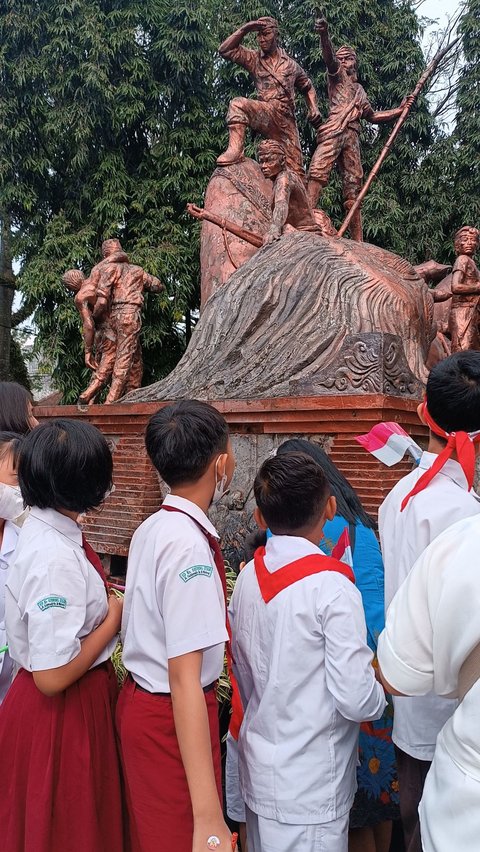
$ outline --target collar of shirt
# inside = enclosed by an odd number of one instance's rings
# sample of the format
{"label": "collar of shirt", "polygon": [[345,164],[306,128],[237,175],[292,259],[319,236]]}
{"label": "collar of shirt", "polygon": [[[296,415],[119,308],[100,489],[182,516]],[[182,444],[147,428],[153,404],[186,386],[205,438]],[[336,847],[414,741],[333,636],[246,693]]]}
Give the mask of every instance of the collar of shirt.
{"label": "collar of shirt", "polygon": [[168,494],[164,500],[164,504],[181,510],[195,520],[199,524],[206,529],[206,531],[218,539],[219,535],[207,516],[198,505],[187,499],[176,495]]}
{"label": "collar of shirt", "polygon": [[19,532],[19,528],[15,526],[12,522],[7,520],[5,523],[2,542],[0,550],[0,568],[4,568],[8,567],[8,559],[15,549]]}
{"label": "collar of shirt", "polygon": [[318,546],[312,543],[303,537],[284,535],[273,535],[268,538],[266,545],[265,562],[269,571],[275,571],[296,560],[309,555],[325,555]]}
{"label": "collar of shirt", "polygon": [[[468,491],[468,483],[465,475],[460,465],[456,460],[448,459],[443,466],[437,475],[442,475],[448,477],[457,485],[466,491]],[[424,451],[420,459],[417,469],[424,470],[431,468],[437,458],[437,454]]]}
{"label": "collar of shirt", "polygon": [[45,509],[41,509],[37,507],[31,507],[29,518],[33,518],[51,527],[62,534],[74,543],[82,547],[82,532],[80,526],[70,518],[51,508]]}

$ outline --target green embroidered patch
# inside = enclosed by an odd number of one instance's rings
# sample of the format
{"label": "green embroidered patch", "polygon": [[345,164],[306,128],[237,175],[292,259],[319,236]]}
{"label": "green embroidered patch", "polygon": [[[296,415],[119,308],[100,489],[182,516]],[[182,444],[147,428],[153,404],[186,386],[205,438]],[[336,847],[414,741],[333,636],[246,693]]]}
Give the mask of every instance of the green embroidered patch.
{"label": "green embroidered patch", "polygon": [[195,565],[181,572],[178,576],[186,583],[191,579],[197,576],[206,576],[211,577],[214,568],[210,565]]}
{"label": "green embroidered patch", "polygon": [[50,595],[38,601],[37,604],[41,611],[44,611],[50,608],[60,608],[65,609],[67,605],[67,601],[65,597],[57,595]]}

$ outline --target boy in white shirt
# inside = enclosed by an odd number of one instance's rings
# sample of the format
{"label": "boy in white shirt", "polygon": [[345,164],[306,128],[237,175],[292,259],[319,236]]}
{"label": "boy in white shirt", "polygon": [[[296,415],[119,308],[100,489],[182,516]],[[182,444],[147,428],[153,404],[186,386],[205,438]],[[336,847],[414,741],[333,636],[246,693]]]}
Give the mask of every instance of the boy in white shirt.
{"label": "boy in white shirt", "polygon": [[310,457],[300,453],[287,453],[265,461],[255,479],[256,523],[273,534],[238,576],[230,607],[235,667],[245,712],[238,740],[240,785],[247,812],[248,852],[321,852],[346,852],[348,843],[348,818],[356,787],[355,775],[359,722],[379,718],[385,706],[385,696],[371,666],[372,654],[366,643],[366,629],[360,593],[356,590],[351,569],[322,553],[318,547],[325,519],[334,517],[336,505],[322,470]]}
{"label": "boy in white shirt", "polygon": [[461,701],[438,735],[434,758],[426,780],[420,807],[422,849],[426,852],[476,852],[480,847],[480,734],[479,717],[480,695],[480,588],[478,566],[478,555],[480,536],[480,517],[475,515],[451,526],[428,547],[416,563],[396,595],[388,612],[386,626],[378,641],[378,657],[386,687],[390,692],[420,696],[433,690],[440,695],[453,695]]}
{"label": "boy in white shirt", "polygon": [[[480,514],[480,502],[471,490],[476,449],[469,438],[465,447],[469,456],[461,465],[455,442],[458,431],[473,432],[480,429],[480,352],[468,351],[454,354],[434,366],[428,378],[425,402],[418,406],[418,416],[430,429],[428,449],[423,453],[417,468],[397,483],[379,509],[379,529],[385,572],[385,602],[386,610],[417,559],[434,539],[457,520]],[[426,776],[433,758],[438,733],[455,710],[455,702],[432,694],[421,697],[394,697],[394,715],[393,740],[396,746],[401,813],[407,852],[422,852],[418,809]]]}
{"label": "boy in white shirt", "polygon": [[218,714],[215,685],[223,666],[224,644],[227,638],[224,567],[216,531],[206,514],[211,504],[222,496],[232,477],[235,463],[226,421],[211,405],[193,400],[182,400],[159,410],[149,421],[146,432],[146,449],[157,471],[171,489],[158,512],[147,519],[134,534],[130,547],[122,627],[123,661],[130,674],[118,701],[117,720],[125,778],[132,852],[154,852],[170,849],[180,852],[203,852],[221,845],[222,852],[232,850],[232,837],[223,819]]}

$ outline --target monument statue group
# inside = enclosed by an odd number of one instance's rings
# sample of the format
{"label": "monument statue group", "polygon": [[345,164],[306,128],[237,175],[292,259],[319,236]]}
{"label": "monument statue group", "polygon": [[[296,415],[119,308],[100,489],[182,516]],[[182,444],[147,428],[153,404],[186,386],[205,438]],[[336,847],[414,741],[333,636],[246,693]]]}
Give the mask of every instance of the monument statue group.
{"label": "monument statue group", "polygon": [[[245,24],[226,39],[219,48],[220,56],[245,68],[253,79],[257,98],[233,97],[227,110],[228,148],[217,158],[217,166],[207,187],[203,210],[190,203],[187,211],[203,221],[201,241],[202,313],[188,349],[174,371],[163,381],[139,391],[143,369],[140,338],[143,291],[160,292],[164,285],[130,261],[117,240],[107,240],[102,247],[103,258],[86,278],[77,270],[66,271],[63,281],[73,291],[82,322],[86,365],[94,373],[78,402],[90,405],[109,382],[107,404],[128,395],[127,400],[174,398],[197,395],[212,398],[318,395],[334,392],[363,393],[371,391],[418,397],[430,366],[454,350],[480,347],[480,274],[472,257],[479,246],[479,230],[465,225],[455,236],[456,261],[452,271],[431,261],[414,268],[408,261],[363,241],[361,202],[419,92],[449,47],[440,52],[426,69],[413,92],[395,109],[376,111],[357,79],[357,54],[351,45],[334,50],[326,20],[320,17],[315,23],[326,68],[329,111],[324,121],[319,110],[315,89],[305,70],[280,47],[277,21],[269,16]],[[377,124],[396,122],[389,141],[364,185],[359,136],[361,120]],[[335,165],[341,176],[346,219],[338,232],[325,212],[317,207]],[[295,112],[295,92],[305,97],[310,122],[316,130],[317,145],[306,173]],[[247,129],[262,138],[257,149],[258,162],[244,156]],[[257,32],[258,50],[243,46],[246,35]],[[348,227],[350,239],[341,239]]]}

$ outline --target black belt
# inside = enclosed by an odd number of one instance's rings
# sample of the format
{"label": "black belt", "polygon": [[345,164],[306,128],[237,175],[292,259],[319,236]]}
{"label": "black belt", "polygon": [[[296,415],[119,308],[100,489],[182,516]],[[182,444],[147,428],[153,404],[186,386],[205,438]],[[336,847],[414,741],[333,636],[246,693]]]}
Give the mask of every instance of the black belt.
{"label": "black belt", "polygon": [[[143,687],[137,683],[130,674],[130,677],[136,688],[141,692],[156,696],[165,697],[171,697],[171,692],[158,692],[152,691]],[[216,682],[214,682],[203,688],[203,692],[208,693],[215,689]]]}

